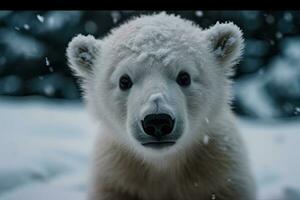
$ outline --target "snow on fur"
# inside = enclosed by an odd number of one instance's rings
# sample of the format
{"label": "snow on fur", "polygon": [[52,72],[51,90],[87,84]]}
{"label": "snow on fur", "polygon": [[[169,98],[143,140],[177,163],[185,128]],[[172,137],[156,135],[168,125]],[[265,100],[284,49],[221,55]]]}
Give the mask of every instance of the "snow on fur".
{"label": "snow on fur", "polygon": [[199,44],[201,47],[201,41],[199,40],[201,33],[201,28],[191,22],[174,15],[168,15],[163,12],[156,15],[144,15],[134,19],[113,30],[110,35],[103,39],[104,43],[108,42],[113,49],[118,52],[126,50],[126,51],[131,50],[132,52],[141,53],[154,57],[159,60],[163,60],[164,64],[168,65],[170,61],[179,56],[183,50],[192,54],[201,54],[201,49],[199,49]]}
{"label": "snow on fur", "polygon": [[[163,65],[169,65],[171,61],[184,57],[183,52],[193,56],[200,60],[207,56],[207,52],[212,52],[218,58],[222,65],[227,66],[231,66],[237,63],[242,53],[244,46],[241,30],[237,26],[232,23],[219,23],[205,30],[198,26],[192,22],[175,15],[169,15],[164,12],[154,15],[144,15],[135,18],[112,30],[110,34],[101,40],[101,47],[105,52],[108,48],[112,53],[106,53],[117,55],[121,57],[124,53],[129,51],[140,55],[141,53],[145,57],[150,56],[162,61]],[[74,38],[70,44],[67,52],[72,68],[80,75],[86,74],[84,69],[90,70],[96,54],[99,53],[100,46],[96,46],[97,40],[91,35],[85,36],[79,35]]]}

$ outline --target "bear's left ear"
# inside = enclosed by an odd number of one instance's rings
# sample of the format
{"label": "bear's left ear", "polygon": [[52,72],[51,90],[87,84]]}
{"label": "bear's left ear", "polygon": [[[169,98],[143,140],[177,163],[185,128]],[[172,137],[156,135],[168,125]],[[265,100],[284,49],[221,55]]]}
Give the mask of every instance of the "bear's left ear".
{"label": "bear's left ear", "polygon": [[84,36],[80,34],[76,36],[75,36],[68,45],[67,50],[67,58],[69,63],[69,67],[79,76],[83,78],[87,78],[92,73],[93,69],[95,66],[95,61],[97,57],[100,53],[100,42],[91,35]]}
{"label": "bear's left ear", "polygon": [[232,23],[233,22],[225,23],[221,23],[217,22],[217,23],[208,29],[204,31],[206,35],[206,40],[209,41],[209,48],[214,54],[217,60],[223,65],[228,66],[232,66],[238,62],[243,52],[244,46],[244,41],[242,32],[239,27]]}

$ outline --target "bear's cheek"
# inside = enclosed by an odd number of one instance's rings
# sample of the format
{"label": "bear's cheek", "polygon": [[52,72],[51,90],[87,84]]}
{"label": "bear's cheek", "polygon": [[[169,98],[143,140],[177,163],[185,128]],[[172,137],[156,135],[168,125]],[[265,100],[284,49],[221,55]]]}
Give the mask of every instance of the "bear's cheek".
{"label": "bear's cheek", "polygon": [[127,120],[128,110],[128,98],[127,94],[119,94],[121,93],[117,91],[114,93],[112,93],[111,105],[111,109],[113,109],[116,114],[116,117],[123,125],[126,120]]}
{"label": "bear's cheek", "polygon": [[99,114],[106,116],[109,120],[115,124],[122,125],[124,125],[126,120],[127,112],[127,95],[121,91],[120,90],[117,85],[109,82],[110,81],[104,82],[99,81],[97,84],[96,91],[97,96],[98,97],[94,98],[99,100],[95,102],[94,103],[98,104],[101,109],[99,112]]}
{"label": "bear's cheek", "polygon": [[208,92],[207,88],[198,85],[194,85],[189,88],[189,89],[184,91],[185,100],[187,113],[189,120],[192,120],[192,122],[194,118],[196,121],[199,117],[199,115],[201,115],[205,114],[208,106],[208,100],[207,96],[209,95]]}

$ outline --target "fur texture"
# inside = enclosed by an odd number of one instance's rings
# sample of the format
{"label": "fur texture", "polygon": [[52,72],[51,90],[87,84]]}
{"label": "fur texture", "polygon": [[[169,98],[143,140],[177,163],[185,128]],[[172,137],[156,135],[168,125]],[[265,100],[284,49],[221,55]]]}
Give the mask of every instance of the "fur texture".
{"label": "fur texture", "polygon": [[[135,18],[115,29],[107,36],[100,41],[91,36],[77,36],[70,43],[67,50],[67,54],[70,66],[79,77],[89,111],[93,114],[99,123],[99,134],[95,147],[89,191],[89,200],[116,200],[120,199],[157,200],[197,200],[201,199],[242,200],[255,200],[255,188],[249,164],[246,150],[235,124],[235,119],[230,109],[231,91],[229,76],[233,74],[233,67],[240,59],[244,47],[244,43],[241,30],[232,23],[217,24],[204,30],[191,22],[177,16],[161,13],[152,15]],[[154,113],[167,113],[177,120],[172,134],[180,135],[175,144],[167,148],[154,149],[143,146],[139,140],[146,137],[140,122],[145,116]],[[191,84],[187,87],[182,87],[176,83],[176,78],[181,71],[187,72],[191,78]],[[119,80],[125,73],[131,78],[133,85],[127,92],[119,89]]]}

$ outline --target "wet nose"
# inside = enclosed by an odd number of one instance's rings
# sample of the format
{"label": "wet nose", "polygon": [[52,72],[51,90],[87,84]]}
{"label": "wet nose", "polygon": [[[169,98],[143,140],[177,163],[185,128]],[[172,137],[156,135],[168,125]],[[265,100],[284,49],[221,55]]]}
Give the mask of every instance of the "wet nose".
{"label": "wet nose", "polygon": [[149,114],[151,115],[147,115],[142,122],[142,126],[145,133],[151,136],[158,138],[160,138],[167,135],[171,133],[174,127],[174,121],[170,115],[166,114]]}

